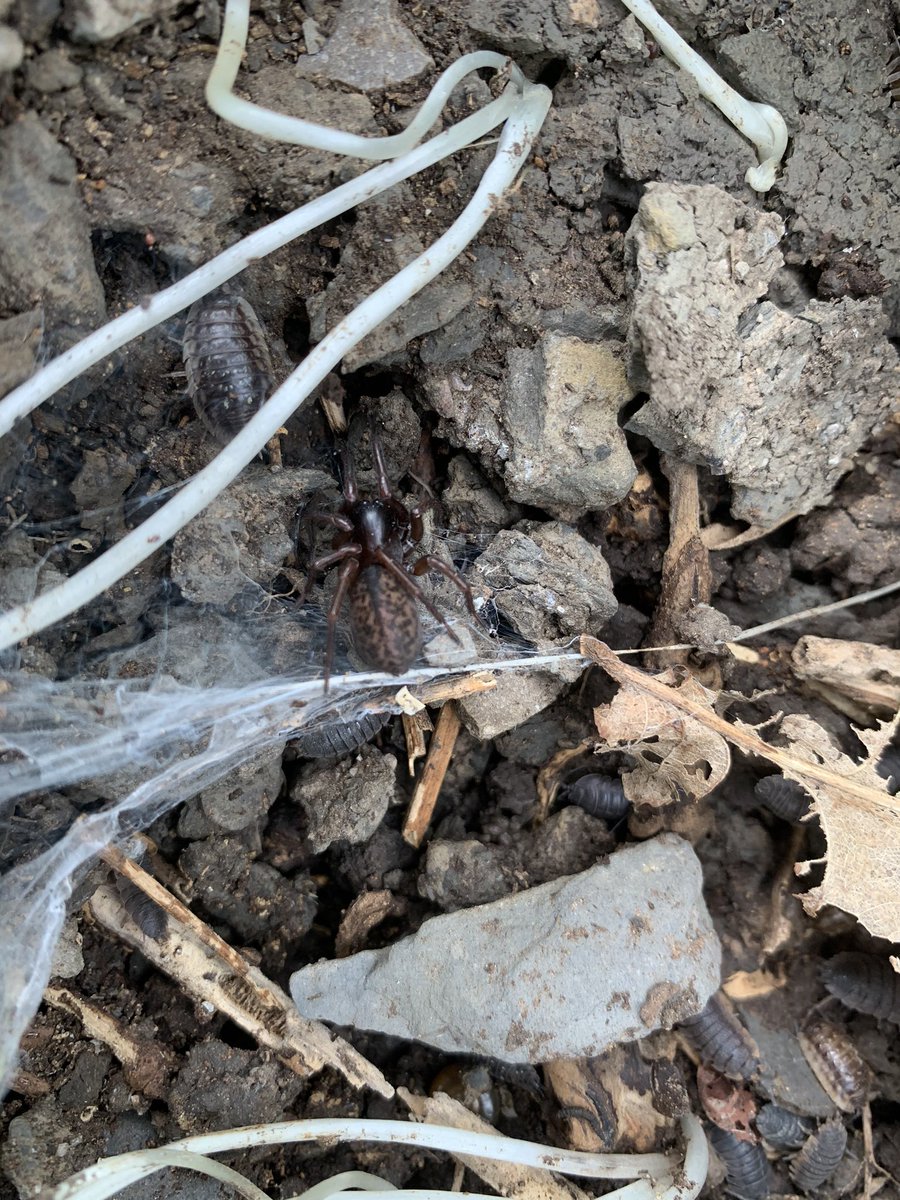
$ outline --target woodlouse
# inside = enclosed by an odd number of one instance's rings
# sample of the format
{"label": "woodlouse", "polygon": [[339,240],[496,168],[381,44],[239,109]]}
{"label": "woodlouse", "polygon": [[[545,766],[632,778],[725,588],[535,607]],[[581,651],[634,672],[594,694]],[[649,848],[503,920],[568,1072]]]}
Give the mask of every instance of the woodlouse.
{"label": "woodlouse", "polygon": [[761,1145],[737,1138],[732,1132],[708,1125],[707,1130],[710,1143],[725,1167],[728,1183],[728,1190],[743,1200],[761,1200],[770,1193],[770,1175],[768,1161]]}
{"label": "woodlouse", "polygon": [[212,295],[198,301],[189,309],[183,343],[183,355],[187,379],[187,388],[199,416],[211,433],[221,442],[227,442],[249,422],[272,391],[273,371],[265,334],[253,308],[243,297]]}
{"label": "woodlouse", "polygon": [[133,882],[124,876],[116,874],[115,879],[116,889],[123,906],[133,921],[146,936],[159,942],[166,934],[168,925],[167,913],[161,907]]}
{"label": "woodlouse", "polygon": [[809,811],[810,796],[800,784],[781,775],[769,775],[758,781],[754,789],[755,797],[778,817],[793,824],[799,824]]}
{"label": "woodlouse", "polygon": [[808,1119],[800,1116],[775,1104],[767,1103],[760,1108],[755,1120],[756,1128],[760,1135],[775,1149],[797,1149],[803,1145],[812,1130],[812,1122]]}
{"label": "woodlouse", "polygon": [[302,757],[316,759],[339,758],[350,755],[357,751],[381,730],[390,718],[388,713],[367,713],[358,719],[349,721],[336,721],[317,729],[302,731],[292,741],[293,750]]}
{"label": "woodlouse", "polygon": [[621,779],[599,774],[587,774],[566,787],[564,798],[571,804],[577,805],[594,817],[606,819],[617,819],[629,812],[630,804],[625,795]]}
{"label": "woodlouse", "polygon": [[836,955],[824,965],[823,978],[827,990],[847,1007],[900,1025],[900,975],[893,968],[888,960],[872,954],[853,952],[843,952]]}
{"label": "woodlouse", "polygon": [[686,1039],[703,1062],[725,1075],[748,1080],[755,1075],[760,1065],[757,1047],[731,1010],[723,996],[716,992],[710,999],[700,1014],[681,1023],[679,1027]]}
{"label": "woodlouse", "polygon": [[865,1101],[871,1084],[871,1072],[849,1037],[836,1026],[817,1014],[807,1020],[799,1034],[799,1041],[805,1057],[823,1089],[839,1109],[845,1112],[856,1112]]}
{"label": "woodlouse", "polygon": [[790,1168],[791,1178],[800,1190],[809,1193],[814,1192],[826,1182],[837,1168],[843,1157],[847,1142],[847,1132],[842,1122],[836,1118],[825,1123],[807,1139],[799,1153],[792,1160]]}

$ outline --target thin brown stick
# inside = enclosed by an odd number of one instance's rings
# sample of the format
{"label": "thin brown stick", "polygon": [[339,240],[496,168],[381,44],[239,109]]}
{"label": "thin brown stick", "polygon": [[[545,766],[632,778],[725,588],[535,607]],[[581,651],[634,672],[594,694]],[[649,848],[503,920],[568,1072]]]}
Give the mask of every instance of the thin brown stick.
{"label": "thin brown stick", "polygon": [[99,923],[125,941],[138,948],[147,959],[178,982],[193,998],[220,1011],[273,1051],[288,1068],[304,1078],[328,1065],[336,1069],[356,1088],[369,1087],[387,1098],[393,1096],[393,1089],[382,1073],[359,1052],[318,1022],[301,1017],[289,996],[229,945],[147,873],[111,846],[101,857],[139,887],[172,917],[165,936],[159,940],[149,937],[129,918],[113,888],[101,887],[94,894],[89,905]]}
{"label": "thin brown stick", "polygon": [[454,701],[448,701],[441,710],[428,752],[421,776],[416,786],[403,828],[403,838],[409,844],[417,848],[421,843],[433,814],[434,809],[452,754],[460,728],[460,719]]}
{"label": "thin brown stick", "polygon": [[624,663],[604,644],[588,636],[580,638],[581,652],[619,683],[628,683],[685,712],[747,753],[762,757],[782,768],[837,790],[851,802],[865,809],[880,808],[900,814],[900,804],[896,799],[814,763],[797,758],[785,751],[731,725],[712,711],[637,669]]}
{"label": "thin brown stick", "polygon": [[177,1067],[176,1055],[157,1044],[134,1036],[126,1026],[89,1000],[67,987],[51,986],[44,991],[44,999],[50,1006],[74,1015],[80,1020],[88,1036],[101,1042],[109,1048],[122,1065],[129,1086],[151,1098],[161,1098],[165,1095],[168,1077]]}

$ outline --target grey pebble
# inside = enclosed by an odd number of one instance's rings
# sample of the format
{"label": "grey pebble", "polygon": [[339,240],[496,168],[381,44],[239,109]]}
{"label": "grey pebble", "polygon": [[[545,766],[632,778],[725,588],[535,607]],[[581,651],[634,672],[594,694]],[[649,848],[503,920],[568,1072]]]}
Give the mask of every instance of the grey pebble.
{"label": "grey pebble", "polygon": [[303,1015],[428,1043],[453,1053],[485,1055],[505,1062],[536,1063],[558,1058],[593,1057],[615,1042],[640,1038],[659,1028],[667,1028],[699,1011],[720,981],[720,947],[702,896],[702,868],[689,844],[674,835],[665,835],[621,850],[603,865],[485,905],[434,918],[396,946],[308,966],[291,976],[291,995]]}

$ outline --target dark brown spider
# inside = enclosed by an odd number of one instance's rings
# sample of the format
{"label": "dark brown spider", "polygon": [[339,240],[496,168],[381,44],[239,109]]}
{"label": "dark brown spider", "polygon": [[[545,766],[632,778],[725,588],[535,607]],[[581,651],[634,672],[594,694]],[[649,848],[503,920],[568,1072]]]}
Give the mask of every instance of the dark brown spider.
{"label": "dark brown spider", "polygon": [[463,594],[472,617],[478,620],[470,588],[455,570],[433,555],[421,555],[409,569],[408,560],[424,533],[420,509],[409,509],[391,492],[380,443],[372,431],[371,440],[379,493],[378,499],[360,499],[350,459],[345,456],[343,502],[339,513],[316,515],[310,519],[337,526],[332,552],[310,563],[308,583],[318,574],[340,565],[336,590],[328,612],[324,681],[327,689],[333,663],[336,623],[346,598],[349,603],[350,626],[355,649],[366,666],[394,674],[403,674],[420,654],[422,640],[416,600],[421,601],[435,619],[439,620],[457,643],[459,638],[413,577],[437,570],[456,585]]}

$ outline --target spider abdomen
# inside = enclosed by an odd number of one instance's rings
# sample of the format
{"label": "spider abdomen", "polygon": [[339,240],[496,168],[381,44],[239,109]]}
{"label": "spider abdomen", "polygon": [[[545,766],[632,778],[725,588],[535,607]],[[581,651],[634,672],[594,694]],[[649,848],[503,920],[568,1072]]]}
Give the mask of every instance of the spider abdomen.
{"label": "spider abdomen", "polygon": [[361,570],[349,590],[351,632],[356,652],[367,666],[393,674],[402,674],[416,660],[421,648],[421,637],[416,598],[389,570],[379,564],[371,564]]}

